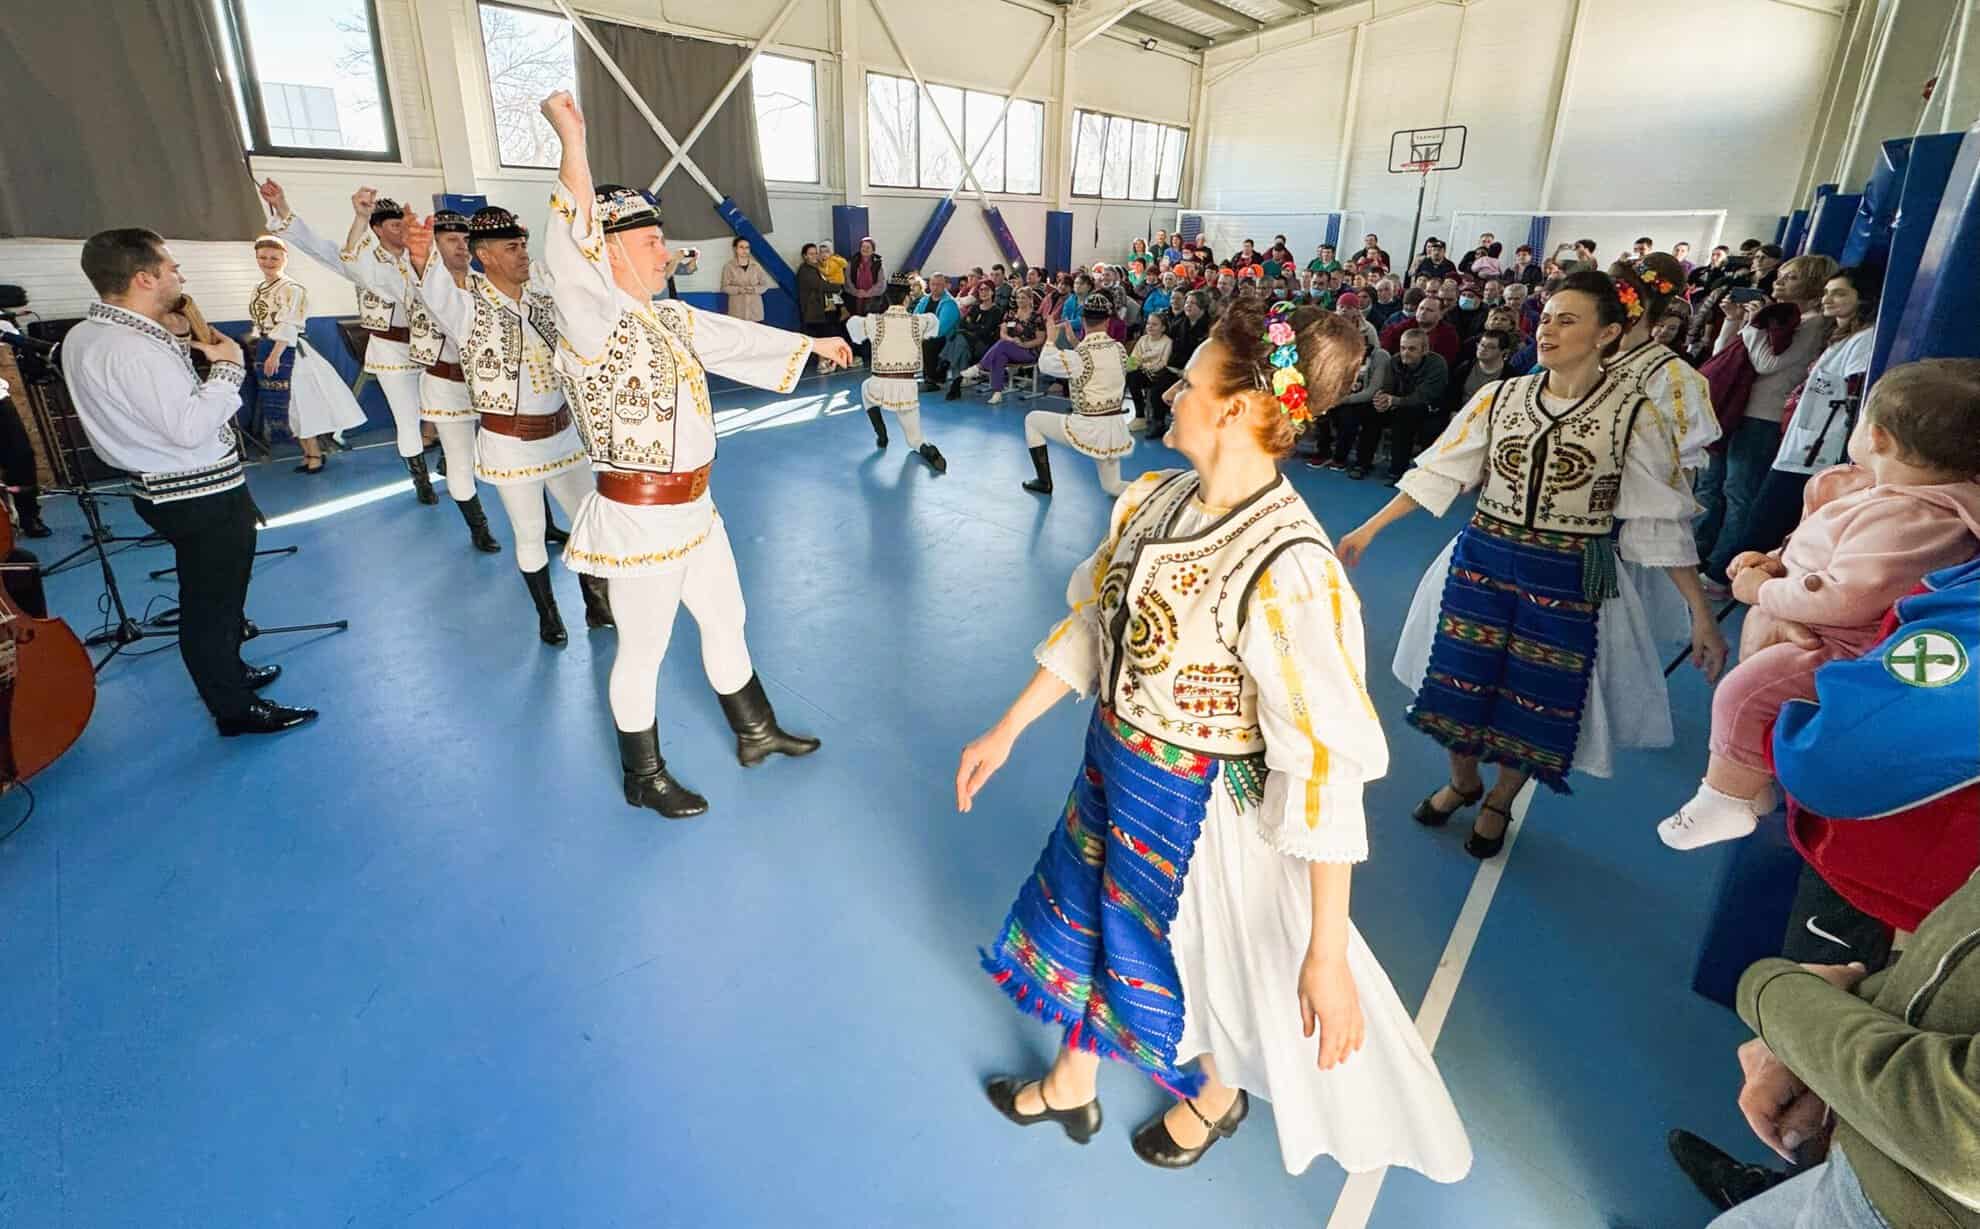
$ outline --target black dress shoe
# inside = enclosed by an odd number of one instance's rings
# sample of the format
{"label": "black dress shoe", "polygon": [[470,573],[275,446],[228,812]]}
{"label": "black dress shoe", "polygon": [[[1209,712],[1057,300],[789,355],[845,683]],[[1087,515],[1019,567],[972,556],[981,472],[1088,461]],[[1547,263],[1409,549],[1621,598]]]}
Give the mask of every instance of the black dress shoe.
{"label": "black dress shoe", "polygon": [[315,719],[318,715],[317,710],[304,707],[292,707],[257,699],[241,716],[216,719],[218,730],[223,737],[233,737],[246,734],[268,734],[281,732],[299,726]]}
{"label": "black dress shoe", "polygon": [[1719,1211],[1724,1212],[1786,1181],[1790,1175],[1762,1166],[1741,1162],[1703,1139],[1685,1130],[1677,1129],[1667,1135],[1667,1148],[1680,1169]]}
{"label": "black dress shoe", "polygon": [[1159,1114],[1133,1133],[1132,1142],[1135,1153],[1145,1162],[1158,1167],[1173,1169],[1186,1168],[1195,1164],[1220,1140],[1234,1134],[1248,1114],[1248,1095],[1240,1089],[1237,1096],[1229,1109],[1214,1123],[1204,1117],[1191,1099],[1183,1102],[1206,1128],[1207,1136],[1203,1144],[1194,1148],[1185,1148],[1176,1142],[1166,1126],[1165,1115]]}
{"label": "black dress shoe", "polygon": [[[1102,1109],[1097,1097],[1080,1107],[1064,1110],[1055,1109],[1044,1103],[1042,1082],[1005,1075],[992,1077],[985,1087],[986,1095],[993,1105],[1006,1119],[1019,1126],[1030,1126],[1048,1122],[1058,1124],[1075,1143],[1087,1144],[1102,1126]],[[1016,1109],[1016,1101],[1022,1090],[1035,1082],[1039,1084],[1040,1100],[1044,1110],[1035,1114],[1026,1114]]]}
{"label": "black dress shoe", "polygon": [[246,667],[244,671],[244,679],[250,689],[259,690],[271,684],[279,678],[282,672],[281,666],[276,664]]}
{"label": "black dress shoe", "polygon": [[22,522],[21,529],[24,536],[28,538],[39,539],[50,537],[53,531],[38,517],[25,517]]}
{"label": "black dress shoe", "polygon": [[1457,795],[1460,802],[1449,810],[1439,810],[1434,804],[1436,794],[1442,790],[1435,791],[1418,804],[1412,813],[1412,818],[1420,824],[1432,827],[1443,827],[1459,811],[1477,803],[1484,797],[1485,790],[1482,785],[1474,792],[1467,794],[1451,784],[1449,788]]}
{"label": "black dress shoe", "polygon": [[1497,837],[1484,837],[1474,829],[1467,837],[1464,848],[1468,854],[1481,861],[1496,857],[1502,850],[1506,839],[1505,834],[1511,823],[1511,817],[1508,811],[1487,802],[1481,809],[1481,815],[1486,812],[1497,813],[1506,819],[1506,826]]}
{"label": "black dress shoe", "polygon": [[917,451],[919,456],[938,474],[945,474],[948,468],[946,460],[936,446],[931,443],[924,442]]}

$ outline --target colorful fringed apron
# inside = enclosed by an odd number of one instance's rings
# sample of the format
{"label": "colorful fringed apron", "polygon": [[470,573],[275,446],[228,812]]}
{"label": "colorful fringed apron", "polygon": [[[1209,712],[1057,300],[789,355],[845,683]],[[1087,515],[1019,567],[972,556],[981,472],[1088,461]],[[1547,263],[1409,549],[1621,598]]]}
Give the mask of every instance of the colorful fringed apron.
{"label": "colorful fringed apron", "polygon": [[271,442],[283,442],[294,438],[290,418],[291,384],[298,351],[297,344],[286,345],[275,376],[263,374],[261,366],[275,343],[265,337],[260,345],[255,370],[257,385],[256,407],[260,419],[263,437]]}
{"label": "colorful fringed apron", "polygon": [[1571,793],[1565,780],[1572,763],[1596,655],[1599,603],[1586,593],[1585,536],[1519,528],[1480,514],[1460,533],[1451,562],[1426,676],[1408,716],[1409,722],[1454,752],[1524,771],[1560,793]]}
{"label": "colorful fringed apron", "polygon": [[1182,990],[1168,940],[1193,850],[1220,774],[1239,798],[1254,799],[1262,792],[1262,767],[1248,760],[1223,760],[1158,741],[1119,722],[1107,707],[1097,706],[1087,734],[1083,769],[1032,875],[1020,891],[995,946],[983,954],[983,966],[1021,1008],[1066,1028],[1065,1045],[1133,1064],[1178,1096],[1194,1095],[1203,1079],[1178,1069],[1176,1052],[1185,1022]]}

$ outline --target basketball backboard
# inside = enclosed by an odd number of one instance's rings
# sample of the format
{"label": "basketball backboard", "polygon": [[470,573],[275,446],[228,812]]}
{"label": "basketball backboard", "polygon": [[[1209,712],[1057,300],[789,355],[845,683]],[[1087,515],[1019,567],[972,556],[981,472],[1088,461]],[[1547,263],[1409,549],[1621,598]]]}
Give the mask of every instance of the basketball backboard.
{"label": "basketball backboard", "polygon": [[1443,125],[1402,130],[1392,133],[1388,170],[1392,173],[1426,173],[1458,169],[1462,165],[1466,144],[1467,128],[1463,125]]}

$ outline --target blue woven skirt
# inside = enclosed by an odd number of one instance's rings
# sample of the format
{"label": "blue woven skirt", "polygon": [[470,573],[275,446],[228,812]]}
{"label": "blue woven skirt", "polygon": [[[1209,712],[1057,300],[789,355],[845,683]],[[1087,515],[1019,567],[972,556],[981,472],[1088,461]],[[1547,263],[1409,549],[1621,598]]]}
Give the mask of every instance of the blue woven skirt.
{"label": "blue woven skirt", "polygon": [[274,344],[272,340],[264,338],[258,348],[256,369],[257,391],[256,406],[265,437],[273,442],[294,440],[290,417],[292,379],[298,348],[293,343],[285,347],[275,376],[269,376],[263,373],[260,363],[265,361]]}
{"label": "blue woven skirt", "polygon": [[1461,531],[1453,553],[1425,679],[1408,716],[1409,722],[1454,752],[1523,771],[1558,792],[1571,793],[1565,781],[1572,763],[1597,650],[1598,602],[1589,600],[1584,587],[1584,537],[1524,529],[1479,515]]}
{"label": "blue woven skirt", "polygon": [[1083,769],[1031,875],[1021,888],[996,943],[983,954],[983,966],[1020,1008],[1065,1028],[1065,1044],[1134,1065],[1177,1096],[1195,1095],[1203,1077],[1177,1069],[1176,1056],[1184,1025],[1183,993],[1169,941],[1190,859],[1219,776],[1228,774],[1240,795],[1250,794],[1248,761],[1226,761],[1164,743],[1121,723],[1103,706],[1097,706],[1087,734]]}

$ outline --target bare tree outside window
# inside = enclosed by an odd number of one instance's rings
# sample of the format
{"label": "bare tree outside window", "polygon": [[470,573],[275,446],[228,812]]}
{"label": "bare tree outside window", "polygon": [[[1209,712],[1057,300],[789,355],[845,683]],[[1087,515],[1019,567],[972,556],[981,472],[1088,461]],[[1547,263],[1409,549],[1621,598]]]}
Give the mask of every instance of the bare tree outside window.
{"label": "bare tree outside window", "polygon": [[1187,132],[1183,129],[1147,121],[1078,110],[1074,112],[1073,195],[1118,200],[1173,200],[1178,197]]}
{"label": "bare tree outside window", "polygon": [[226,37],[222,48],[249,143],[253,151],[306,150],[362,157],[390,157],[396,153],[390,107],[375,41],[375,14],[370,0],[210,0]]}
{"label": "bare tree outside window", "polygon": [[918,119],[918,92],[913,81],[876,74],[868,74],[869,182],[876,186],[915,187],[918,180],[917,129]]}
{"label": "bare tree outside window", "polygon": [[814,183],[818,181],[815,67],[810,61],[760,54],[752,68],[751,77],[764,177],[770,180]]}
{"label": "bare tree outside window", "polygon": [[568,22],[559,17],[491,4],[480,5],[483,41],[500,161],[507,166],[557,167],[560,155],[559,143],[538,110],[541,99],[559,89],[576,91],[573,36]]}

